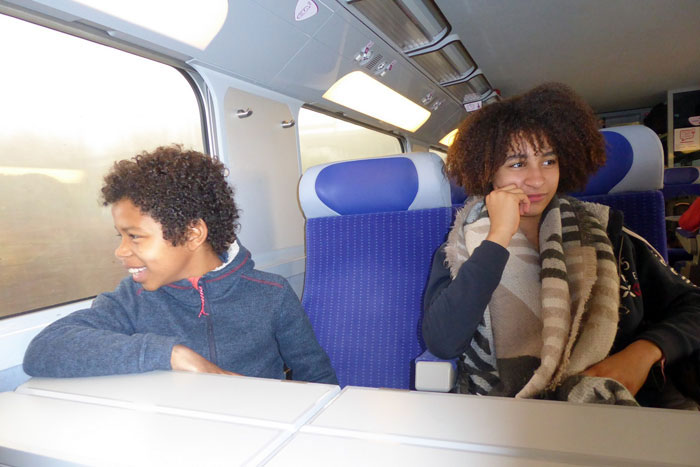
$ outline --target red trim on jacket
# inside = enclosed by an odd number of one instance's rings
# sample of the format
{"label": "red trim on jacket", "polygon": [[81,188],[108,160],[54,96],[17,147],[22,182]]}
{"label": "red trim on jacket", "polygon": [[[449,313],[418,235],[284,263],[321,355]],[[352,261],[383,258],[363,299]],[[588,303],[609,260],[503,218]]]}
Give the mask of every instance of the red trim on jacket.
{"label": "red trim on jacket", "polygon": [[256,279],[248,276],[242,275],[241,276],[241,277],[247,280],[264,284],[274,286],[280,288],[284,288],[281,284],[263,280],[261,279]]}

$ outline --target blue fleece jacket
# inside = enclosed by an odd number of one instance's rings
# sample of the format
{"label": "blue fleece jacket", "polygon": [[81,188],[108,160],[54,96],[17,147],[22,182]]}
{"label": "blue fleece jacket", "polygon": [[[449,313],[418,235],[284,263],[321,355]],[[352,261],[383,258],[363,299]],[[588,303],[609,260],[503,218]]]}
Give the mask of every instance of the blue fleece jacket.
{"label": "blue fleece jacket", "polygon": [[240,245],[237,255],[222,268],[210,272],[199,278],[195,287],[187,278],[148,292],[129,277],[125,278],[114,292],[100,294],[89,309],[77,311],[53,323],[36,336],[27,349],[24,359],[24,370],[29,376],[72,377],[146,372],[153,370],[169,370],[172,348],[177,344],[185,345],[223,369],[249,376],[284,379],[284,364],[292,370],[292,379],[337,384],[337,380],[327,355],[317,342],[309,321],[297,297],[285,279],[276,275],[255,270],[249,251]]}

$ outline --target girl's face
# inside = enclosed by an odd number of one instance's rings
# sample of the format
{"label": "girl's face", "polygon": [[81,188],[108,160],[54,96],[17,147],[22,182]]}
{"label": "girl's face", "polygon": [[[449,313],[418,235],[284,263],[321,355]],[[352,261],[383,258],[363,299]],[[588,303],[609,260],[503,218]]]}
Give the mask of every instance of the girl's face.
{"label": "girl's face", "polygon": [[506,157],[504,164],[498,169],[494,175],[492,183],[495,189],[514,184],[527,195],[531,203],[528,212],[522,216],[540,216],[549,203],[557,192],[559,180],[559,171],[558,158],[547,143],[538,148],[533,147],[527,140],[521,137],[516,137]]}

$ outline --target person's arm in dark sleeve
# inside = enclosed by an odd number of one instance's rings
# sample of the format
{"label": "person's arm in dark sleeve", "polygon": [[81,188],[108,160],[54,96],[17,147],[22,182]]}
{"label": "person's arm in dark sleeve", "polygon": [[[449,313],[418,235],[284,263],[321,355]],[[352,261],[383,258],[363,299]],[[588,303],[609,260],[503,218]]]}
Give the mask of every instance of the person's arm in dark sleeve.
{"label": "person's arm in dark sleeve", "polygon": [[297,297],[289,285],[285,282],[278,318],[275,328],[276,338],[281,356],[285,363],[292,371],[293,380],[334,384],[338,384],[335,372],[331,365],[329,357],[320,345],[317,340],[310,322]]}
{"label": "person's arm in dark sleeve", "polygon": [[31,376],[58,377],[78,377],[147,372],[153,370],[169,370],[172,348],[181,340],[174,337],[168,337],[152,333],[136,333],[123,303],[119,303],[111,294],[104,294],[97,297],[90,309],[80,310],[54,322],[39,333],[30,344],[25,354],[23,363],[24,371]]}
{"label": "person's arm in dark sleeve", "polygon": [[700,348],[700,289],[672,270],[655,255],[643,241],[630,237],[634,248],[645,314],[640,333],[635,336],[635,340],[644,339],[656,344],[661,350],[667,364],[689,355]]}
{"label": "person's arm in dark sleeve", "polygon": [[490,241],[484,241],[462,265],[455,279],[451,280],[449,270],[445,264],[445,245],[441,246],[434,257],[430,275],[424,297],[424,314],[422,327],[423,337],[429,350],[438,357],[448,359],[457,357],[466,350],[496,287],[499,283],[509,255],[508,251],[498,244]]}

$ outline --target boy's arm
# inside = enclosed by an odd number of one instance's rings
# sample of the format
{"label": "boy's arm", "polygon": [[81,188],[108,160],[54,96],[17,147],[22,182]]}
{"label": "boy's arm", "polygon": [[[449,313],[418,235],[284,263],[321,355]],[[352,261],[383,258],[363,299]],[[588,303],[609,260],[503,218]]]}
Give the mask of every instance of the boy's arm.
{"label": "boy's arm", "polygon": [[74,377],[132,373],[136,373],[154,370],[169,370],[172,350],[176,344],[181,343],[179,338],[164,336],[152,333],[136,333],[125,307],[109,294],[102,294],[95,299],[92,308],[75,312],[51,324],[36,336],[30,344],[24,356],[24,371],[31,376],[58,377]]}
{"label": "boy's arm", "polygon": [[334,384],[338,384],[336,376],[326,352],[320,346],[313,331],[311,324],[296,295],[289,285],[285,282],[281,304],[276,325],[276,337],[281,355],[285,363],[292,371],[293,379],[305,381]]}
{"label": "boy's arm", "polygon": [[175,370],[204,373],[224,374],[233,375],[240,375],[240,374],[224,370],[208,360],[190,348],[180,344],[178,344],[173,347],[170,361],[172,369]]}

